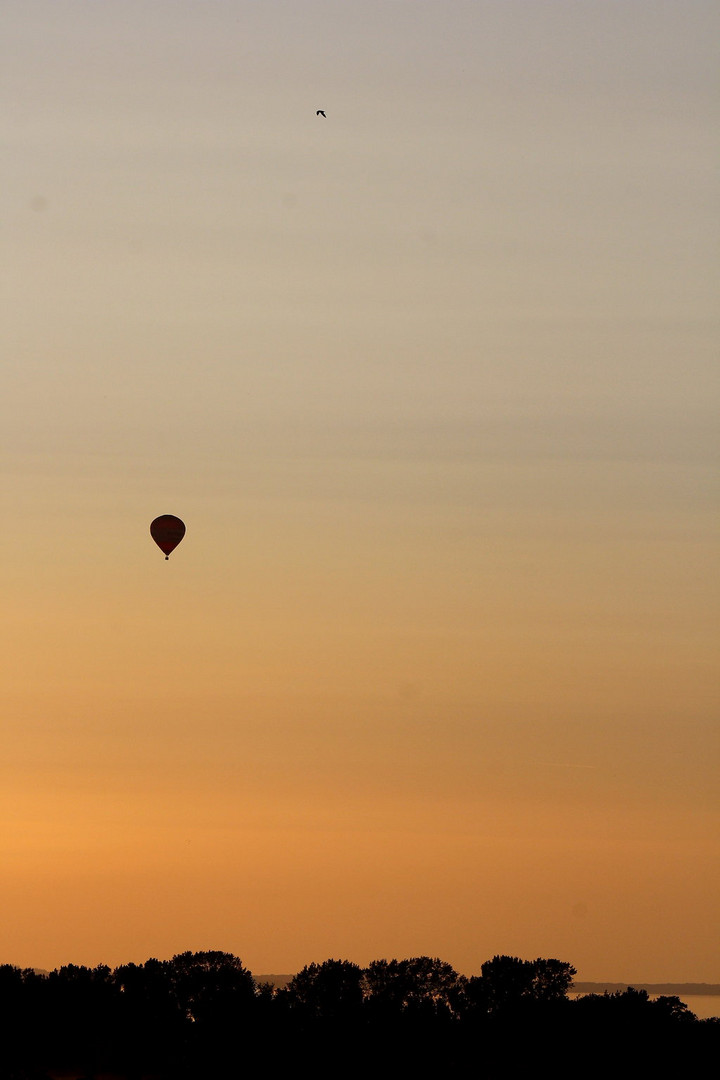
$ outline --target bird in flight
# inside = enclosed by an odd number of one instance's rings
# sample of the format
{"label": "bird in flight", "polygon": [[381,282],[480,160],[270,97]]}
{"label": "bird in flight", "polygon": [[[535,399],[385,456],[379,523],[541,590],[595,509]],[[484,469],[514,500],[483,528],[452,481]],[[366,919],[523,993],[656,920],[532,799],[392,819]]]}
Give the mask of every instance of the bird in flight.
{"label": "bird in flight", "polygon": [[316,115],[318,116],[322,116],[326,118],[326,115],[324,111],[322,110],[317,110]]}

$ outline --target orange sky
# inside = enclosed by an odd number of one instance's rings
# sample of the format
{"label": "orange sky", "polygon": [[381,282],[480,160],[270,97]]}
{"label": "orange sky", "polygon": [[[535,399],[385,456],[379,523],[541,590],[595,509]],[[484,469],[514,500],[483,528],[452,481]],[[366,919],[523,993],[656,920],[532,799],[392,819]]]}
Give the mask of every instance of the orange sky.
{"label": "orange sky", "polygon": [[[113,964],[205,947],[232,950],[255,972],[290,972],[313,960],[434,954],[470,974],[495,953],[568,959],[584,979],[718,981],[717,545],[714,512],[717,310],[712,46],[719,16],[713,3],[427,2],[189,2],[6,2],[2,64],[12,109],[2,122],[6,146],[2,426],[4,722],[0,731],[0,961],[49,968],[62,963]],[[188,535],[167,564],[149,537],[150,520],[166,512],[184,518]]]}

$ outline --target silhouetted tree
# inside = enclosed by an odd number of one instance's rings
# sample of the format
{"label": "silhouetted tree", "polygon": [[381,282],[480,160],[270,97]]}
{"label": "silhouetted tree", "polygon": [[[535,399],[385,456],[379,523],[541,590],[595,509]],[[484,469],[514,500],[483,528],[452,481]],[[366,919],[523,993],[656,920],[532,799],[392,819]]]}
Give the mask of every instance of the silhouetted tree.
{"label": "silhouetted tree", "polygon": [[23,1049],[32,1035],[32,1014],[28,991],[28,976],[33,974],[11,965],[0,965],[0,1040],[0,1076],[3,1070],[17,1069],[22,1063]]}
{"label": "silhouetted tree", "polygon": [[577,971],[571,964],[554,959],[538,959],[527,962],[532,967],[532,975],[530,993],[533,999],[537,1001],[550,1002],[566,999]]}
{"label": "silhouetted tree", "polygon": [[482,966],[482,976],[466,979],[436,957],[373,961],[363,970],[349,961],[331,960],[303,968],[284,990],[256,986],[239,959],[224,952],[184,952],[165,962],[150,958],[145,964],[90,968],[68,965],[46,975],[0,965],[0,1080],[48,1080],[49,1075],[111,1075],[130,1080],[196,1080],[200,1077],[235,1077],[263,1070],[281,1073],[310,1065],[316,1080],[350,1072],[358,1075],[432,1077],[456,1074],[483,1080],[512,1080],[545,1071],[558,1072],[559,1055],[587,1079],[694,1076],[720,1049],[720,1022],[699,1021],[679,998],[666,995],[653,1001],[643,989],[566,999],[575,969],[560,960],[497,956]]}
{"label": "silhouetted tree", "polygon": [[113,1061],[116,1053],[118,1035],[116,1022],[118,990],[111,969],[104,965],[92,968],[70,964],[49,973],[43,987],[41,1040],[47,1060],[93,1072],[102,1064]]}
{"label": "silhouetted tree", "polygon": [[423,956],[402,960],[374,960],[363,972],[363,990],[365,999],[374,1010],[382,1009],[391,1013],[416,1009],[445,1010],[449,1013],[457,1011],[462,990],[466,980],[455,971],[451,965],[436,958]]}
{"label": "silhouetted tree", "polygon": [[282,993],[291,1008],[299,1008],[307,1015],[329,1019],[346,1018],[358,1012],[362,1003],[362,969],[352,962],[329,959],[322,963],[308,965],[296,974]]}
{"label": "silhouetted tree", "polygon": [[533,974],[527,962],[515,957],[497,955],[481,965],[482,993],[487,1010],[492,1013],[508,1006],[516,1004],[522,998],[531,996],[531,991]]}
{"label": "silhouetted tree", "polygon": [[152,957],[140,966],[132,963],[117,968],[114,974],[120,994],[119,1016],[125,1036],[122,1048],[122,1059],[126,1068],[139,1070],[143,1065],[148,1069],[156,1069],[182,1058],[186,1040],[186,1016],[177,998],[167,963]]}
{"label": "silhouetted tree", "polygon": [[537,959],[531,962],[508,956],[495,956],[492,960],[485,962],[481,968],[482,986],[473,988],[478,998],[482,998],[488,1011],[492,1013],[510,1006],[516,1006],[520,1001],[557,1002],[566,999],[576,970],[571,964],[553,959]]}
{"label": "silhouetted tree", "polygon": [[233,954],[219,951],[193,952],[188,951],[174,956],[166,965],[169,980],[179,1006],[185,1016],[194,1023],[211,1024],[223,1023],[236,1017],[243,1008],[247,1008],[255,999],[255,986],[252,975]]}
{"label": "silhouetted tree", "polygon": [[659,1015],[664,1019],[668,1019],[674,1022],[680,1021],[686,1023],[696,1021],[697,1017],[690,1010],[686,1003],[676,996],[669,996],[661,995],[651,1003],[654,1012]]}

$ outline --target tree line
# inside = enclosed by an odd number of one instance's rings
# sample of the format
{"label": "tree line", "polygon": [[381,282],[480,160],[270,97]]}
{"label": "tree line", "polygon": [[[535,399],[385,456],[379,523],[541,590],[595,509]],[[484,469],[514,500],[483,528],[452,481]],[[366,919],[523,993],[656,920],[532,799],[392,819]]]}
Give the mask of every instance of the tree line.
{"label": "tree line", "polygon": [[55,1076],[136,1080],[243,1076],[250,1071],[282,1072],[306,1065],[318,1076],[441,1077],[457,1071],[480,1080],[502,1080],[539,1071],[574,1072],[586,1076],[691,1075],[692,1063],[720,1050],[720,1023],[698,1020],[677,996],[650,998],[644,989],[568,998],[576,970],[566,961],[496,956],[482,965],[481,974],[467,979],[439,958],[377,959],[364,968],[349,961],[331,959],[304,967],[284,988],[257,982],[236,956],[225,952],[181,952],[170,960],[90,968],[70,964],[47,974],[0,965],[0,1076],[5,1080],[50,1080]]}

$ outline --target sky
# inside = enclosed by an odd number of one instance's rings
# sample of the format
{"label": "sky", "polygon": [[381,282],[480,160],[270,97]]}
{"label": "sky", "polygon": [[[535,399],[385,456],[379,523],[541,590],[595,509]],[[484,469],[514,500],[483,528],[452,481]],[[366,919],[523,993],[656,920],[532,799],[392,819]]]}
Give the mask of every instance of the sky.
{"label": "sky", "polygon": [[[5,0],[0,15],[3,167],[0,413],[3,718],[0,733],[0,962],[29,966],[138,962],[191,949],[233,951],[255,973],[292,972],[313,961],[435,955],[469,975],[494,954],[563,959],[585,980],[720,981],[717,494],[717,47],[720,13],[711,0],[301,0]],[[169,512],[185,520],[187,535],[167,563],[148,535],[151,519]]]}

